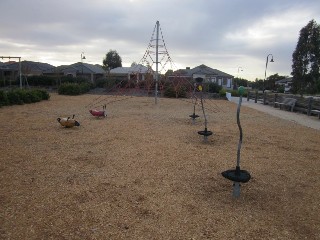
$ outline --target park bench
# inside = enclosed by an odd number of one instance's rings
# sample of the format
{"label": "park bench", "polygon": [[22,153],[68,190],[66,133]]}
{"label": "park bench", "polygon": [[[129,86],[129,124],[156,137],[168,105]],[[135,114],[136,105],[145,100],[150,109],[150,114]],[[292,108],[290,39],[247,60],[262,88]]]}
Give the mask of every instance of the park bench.
{"label": "park bench", "polygon": [[311,110],[311,113],[317,114],[319,119],[320,119],[320,110]]}
{"label": "park bench", "polygon": [[297,99],[293,98],[284,98],[282,102],[274,102],[274,106],[275,108],[278,104],[281,110],[281,106],[284,106],[284,108],[286,107],[290,108],[291,112],[293,112],[293,109],[297,101]]}

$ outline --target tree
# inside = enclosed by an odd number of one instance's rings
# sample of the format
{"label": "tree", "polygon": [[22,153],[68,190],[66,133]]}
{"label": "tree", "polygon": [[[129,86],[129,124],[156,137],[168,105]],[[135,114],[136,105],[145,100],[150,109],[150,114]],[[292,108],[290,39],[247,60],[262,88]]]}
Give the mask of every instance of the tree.
{"label": "tree", "polygon": [[299,92],[301,95],[305,92],[310,93],[314,93],[320,90],[316,88],[319,84],[320,78],[319,66],[320,68],[320,26],[312,19],[307,25],[300,30],[300,34],[296,48],[292,56],[292,60],[293,62],[292,66],[293,86],[293,92]]}
{"label": "tree", "polygon": [[109,52],[108,52],[103,60],[103,68],[106,70],[110,70],[118,67],[122,67],[122,60],[120,56],[119,55],[116,50],[109,50]]}
{"label": "tree", "polygon": [[281,80],[287,78],[286,76],[282,76],[278,75],[278,73],[275,74],[271,75],[270,75],[265,82],[266,87],[267,86],[266,88],[270,90],[276,90],[276,87],[275,82],[279,80]]}

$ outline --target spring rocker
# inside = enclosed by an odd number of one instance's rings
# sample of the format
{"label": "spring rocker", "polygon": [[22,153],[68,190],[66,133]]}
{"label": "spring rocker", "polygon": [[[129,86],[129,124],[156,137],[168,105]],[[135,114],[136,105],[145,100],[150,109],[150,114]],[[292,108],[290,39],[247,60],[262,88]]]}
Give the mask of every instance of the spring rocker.
{"label": "spring rocker", "polygon": [[103,105],[103,110],[99,110],[93,109],[88,111],[94,116],[99,117],[105,117],[107,116],[106,109],[106,105],[107,104]]}
{"label": "spring rocker", "polygon": [[74,114],[72,118],[69,117],[65,118],[57,118],[57,120],[61,125],[62,126],[66,128],[71,128],[75,126],[80,126],[80,123],[74,119],[75,115]]}
{"label": "spring rocker", "polygon": [[236,169],[227,170],[221,173],[223,177],[224,177],[229,180],[233,181],[233,197],[237,197],[236,198],[240,196],[240,188],[241,184],[239,183],[245,183],[249,181],[251,177],[250,173],[248,171],[244,170],[240,170],[240,157],[243,134],[242,129],[240,122],[240,109],[242,101],[242,96],[244,92],[244,87],[240,86],[238,90],[240,96],[237,111],[237,123],[239,130],[240,134],[237,153],[237,158]]}

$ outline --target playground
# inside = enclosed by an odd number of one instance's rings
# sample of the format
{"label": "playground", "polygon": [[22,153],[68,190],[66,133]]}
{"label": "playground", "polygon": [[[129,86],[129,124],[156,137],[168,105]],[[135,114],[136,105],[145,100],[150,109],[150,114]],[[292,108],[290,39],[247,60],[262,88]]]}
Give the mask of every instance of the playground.
{"label": "playground", "polygon": [[[221,172],[235,167],[239,135],[236,119],[237,104],[224,100],[205,100],[209,130],[213,132],[206,142],[197,132],[203,130],[204,122],[200,106],[196,104],[196,112],[200,117],[193,123],[189,116],[194,111],[191,99],[177,99],[159,98],[156,105],[152,97],[102,96],[111,100],[106,106],[107,117],[93,117],[86,106],[97,99],[98,95],[64,96],[53,93],[49,101],[0,108],[0,149],[1,153],[0,164],[0,239],[241,239],[317,239],[320,235],[320,182],[319,177],[320,131],[243,106],[240,117],[243,133],[241,156],[241,167],[251,173],[251,181],[241,184],[241,194],[239,198],[232,197],[232,182],[222,177]],[[81,124],[71,128],[64,128],[57,122],[58,117],[73,117]]]}

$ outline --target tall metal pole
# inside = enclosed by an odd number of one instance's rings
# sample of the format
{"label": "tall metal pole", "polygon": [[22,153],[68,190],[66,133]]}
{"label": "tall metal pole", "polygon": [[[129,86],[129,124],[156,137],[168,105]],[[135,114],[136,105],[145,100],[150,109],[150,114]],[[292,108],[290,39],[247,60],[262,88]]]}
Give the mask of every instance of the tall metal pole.
{"label": "tall metal pole", "polygon": [[157,27],[156,40],[156,66],[155,83],[155,104],[157,104],[158,87],[158,50],[159,34],[159,21],[156,22]]}
{"label": "tall metal pole", "polygon": [[274,62],[273,57],[273,55],[272,54],[268,54],[266,60],[265,75],[265,77],[263,83],[263,94],[265,92],[265,88],[266,74],[268,63],[268,57],[271,56],[271,58],[270,62]]}
{"label": "tall metal pole", "polygon": [[21,66],[21,57],[19,57],[19,73],[20,85],[20,89],[22,89],[22,79]]}

